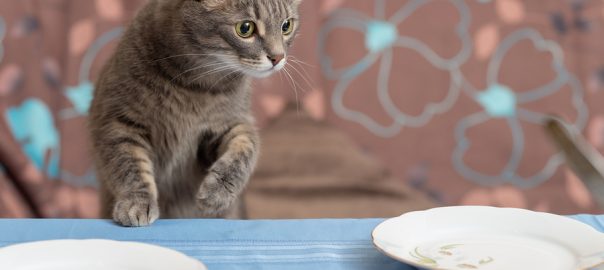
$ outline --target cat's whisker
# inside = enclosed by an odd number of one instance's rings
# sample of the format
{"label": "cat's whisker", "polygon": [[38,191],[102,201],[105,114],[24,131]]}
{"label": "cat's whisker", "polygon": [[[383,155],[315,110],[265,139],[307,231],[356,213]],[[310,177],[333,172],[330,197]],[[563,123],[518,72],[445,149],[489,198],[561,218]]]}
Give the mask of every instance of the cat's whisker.
{"label": "cat's whisker", "polygon": [[223,65],[225,63],[215,62],[214,63],[210,63],[205,65],[198,66],[187,70],[181,73],[174,77],[171,81],[172,82],[180,77],[185,74],[189,72],[190,72],[206,68]]}
{"label": "cat's whisker", "polygon": [[208,71],[201,74],[194,78],[193,81],[196,81],[202,79],[203,77],[218,73],[231,70],[235,70],[236,66],[237,65],[228,65],[226,66],[220,67],[213,70]]}
{"label": "cat's whisker", "polygon": [[191,81],[195,82],[205,77],[205,76],[209,76],[209,75],[223,71],[228,70],[228,68],[226,67],[218,67],[218,68],[208,71],[202,73],[194,77]]}
{"label": "cat's whisker", "polygon": [[219,67],[202,73],[197,76],[194,80],[195,81],[200,79],[206,76],[212,75],[217,73],[233,70],[238,66],[234,64],[224,64],[224,65]]}
{"label": "cat's whisker", "polygon": [[183,54],[170,56],[163,58],[153,60],[151,63],[156,63],[154,62],[162,61],[174,58],[181,57],[200,56],[215,56],[230,57],[234,57],[234,55],[222,54],[218,54],[212,53],[214,54]]}
{"label": "cat's whisker", "polygon": [[305,65],[311,68],[315,68],[315,66],[307,63],[303,61],[292,55],[293,56],[289,56],[291,60],[297,63]]}
{"label": "cat's whisker", "polygon": [[[312,82],[311,77],[310,75],[302,64],[305,64],[300,62],[294,61],[292,61],[290,65],[298,74],[299,75],[304,79],[306,83],[309,87],[314,88],[314,84]],[[297,65],[298,65],[298,67],[294,66]]]}
{"label": "cat's whisker", "polygon": [[235,66],[235,64],[228,64],[221,62],[214,62],[212,63],[207,63],[209,64],[199,66],[191,69],[186,72],[188,72],[197,70],[206,68],[210,68],[218,66],[218,67],[225,66]]}
{"label": "cat's whisker", "polygon": [[221,68],[218,68],[212,71],[210,71],[204,74],[201,75],[205,76],[210,75],[222,72],[233,69],[235,69],[239,66],[235,65],[229,65]]}
{"label": "cat's whisker", "polygon": [[224,64],[222,63],[215,63],[215,64],[203,66],[201,67],[193,68],[182,73],[175,77],[172,81],[185,74],[185,73],[210,67],[218,66],[218,67],[204,72],[199,76],[203,76],[207,75],[215,73],[213,72],[218,72],[222,70]]}
{"label": "cat's whisker", "polygon": [[311,76],[305,68],[299,63],[293,62],[293,63],[298,65],[298,66],[302,71],[303,72],[305,77],[311,82],[312,82],[311,78],[312,78]]}
{"label": "cat's whisker", "polygon": [[224,68],[228,68],[237,67],[237,65],[235,64],[230,64],[220,63],[217,65],[215,65],[220,67],[210,70],[206,71],[212,73],[213,71],[224,67]]}
{"label": "cat's whisker", "polygon": [[[294,56],[291,56],[292,63],[292,67],[294,67],[293,64],[297,64],[304,74],[303,74],[308,83],[310,80],[311,77],[304,66],[306,66],[314,69],[316,67],[305,62],[300,60]],[[312,83],[310,85],[312,88]],[[301,76],[303,75],[301,74],[300,74]]]}
{"label": "cat's whisker", "polygon": [[[290,66],[304,81],[310,89],[314,89],[315,88],[314,86],[308,77],[308,74],[304,74],[297,69],[294,65],[290,65]],[[301,89],[305,92],[307,90],[303,89]]]}
{"label": "cat's whisker", "polygon": [[233,70],[222,77],[215,82],[210,88],[211,89],[212,89],[217,85],[223,80],[231,75],[238,72],[236,71],[238,70],[234,69]]}
{"label": "cat's whisker", "polygon": [[257,61],[245,59],[242,59],[241,61],[242,63],[255,64],[260,64],[263,62],[261,61]]}
{"label": "cat's whisker", "polygon": [[283,84],[283,73],[282,72],[278,72],[281,84]]}
{"label": "cat's whisker", "polygon": [[[283,69],[287,70],[292,79],[292,80],[296,86],[296,87],[302,91],[302,93],[306,93],[307,91],[308,90],[300,86],[300,84],[296,79],[297,76],[295,76],[296,74],[290,71],[293,71],[286,68]],[[293,66],[289,66],[287,67],[291,67]]]}
{"label": "cat's whisker", "polygon": [[295,96],[297,111],[298,115],[300,113],[299,96],[298,97],[297,87],[295,81],[285,66],[283,70],[287,76],[290,80],[291,81],[290,85],[292,85],[292,88],[294,92]]}
{"label": "cat's whisker", "polygon": [[313,66],[312,65],[305,62],[301,60],[299,59],[301,58],[299,58],[294,55],[289,55],[288,58],[291,59],[296,60],[298,62],[303,63],[309,66]]}
{"label": "cat's whisker", "polygon": [[303,66],[304,66],[314,69],[315,67],[305,63],[297,61],[298,60],[291,59],[290,62],[293,63],[297,64],[302,67]]}

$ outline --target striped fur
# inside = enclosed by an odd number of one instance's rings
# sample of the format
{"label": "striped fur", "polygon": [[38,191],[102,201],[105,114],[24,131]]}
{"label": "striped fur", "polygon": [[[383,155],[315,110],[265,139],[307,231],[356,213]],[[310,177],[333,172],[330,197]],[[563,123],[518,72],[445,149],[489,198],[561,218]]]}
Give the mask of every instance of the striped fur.
{"label": "striped fur", "polygon": [[[252,77],[264,77],[277,71],[287,61],[274,66],[268,57],[277,54],[286,54],[297,32],[299,0],[152,0],[144,7],[126,32],[114,55],[107,64],[97,82],[89,123],[98,175],[101,185],[103,216],[125,226],[147,226],[158,218],[195,218],[224,216],[233,205],[244,188],[256,163],[260,144],[250,111],[250,94],[249,83]],[[243,20],[255,21],[258,29],[254,37],[243,39],[236,34],[234,25]],[[283,35],[281,28],[284,21],[291,18],[295,23],[293,35]]]}

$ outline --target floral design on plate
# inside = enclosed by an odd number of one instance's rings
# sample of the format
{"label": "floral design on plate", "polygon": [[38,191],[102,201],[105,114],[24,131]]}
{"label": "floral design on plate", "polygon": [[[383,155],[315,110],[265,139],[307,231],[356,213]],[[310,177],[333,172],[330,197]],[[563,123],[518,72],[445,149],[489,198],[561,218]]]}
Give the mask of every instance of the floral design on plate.
{"label": "floral design on plate", "polygon": [[460,252],[457,252],[456,248],[463,246],[462,244],[450,244],[439,247],[436,251],[435,250],[436,254],[425,255],[421,253],[418,246],[411,253],[410,251],[410,256],[416,259],[416,263],[429,267],[439,267],[439,261],[441,264],[443,260],[454,260],[456,263],[456,269],[479,269],[484,266],[490,264],[496,260],[489,256],[482,258],[474,260],[468,259],[468,255]]}

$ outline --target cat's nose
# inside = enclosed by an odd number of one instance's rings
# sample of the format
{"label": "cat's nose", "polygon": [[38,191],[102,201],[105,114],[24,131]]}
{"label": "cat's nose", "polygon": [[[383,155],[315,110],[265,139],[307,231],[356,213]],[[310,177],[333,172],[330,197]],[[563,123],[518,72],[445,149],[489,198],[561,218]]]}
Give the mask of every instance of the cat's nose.
{"label": "cat's nose", "polygon": [[277,66],[285,57],[285,55],[283,54],[277,54],[279,55],[267,56],[271,62],[272,62],[273,66]]}

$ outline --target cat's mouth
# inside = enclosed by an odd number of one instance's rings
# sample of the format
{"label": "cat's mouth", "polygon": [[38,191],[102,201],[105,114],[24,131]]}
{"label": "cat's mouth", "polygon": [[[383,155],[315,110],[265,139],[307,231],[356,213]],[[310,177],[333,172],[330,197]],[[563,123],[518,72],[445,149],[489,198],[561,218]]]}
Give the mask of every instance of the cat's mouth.
{"label": "cat's mouth", "polygon": [[244,73],[253,77],[260,78],[265,78],[277,72],[278,72],[284,68],[286,63],[286,59],[284,59],[276,65],[271,64],[273,63],[267,62],[252,62],[243,60],[239,60]]}

